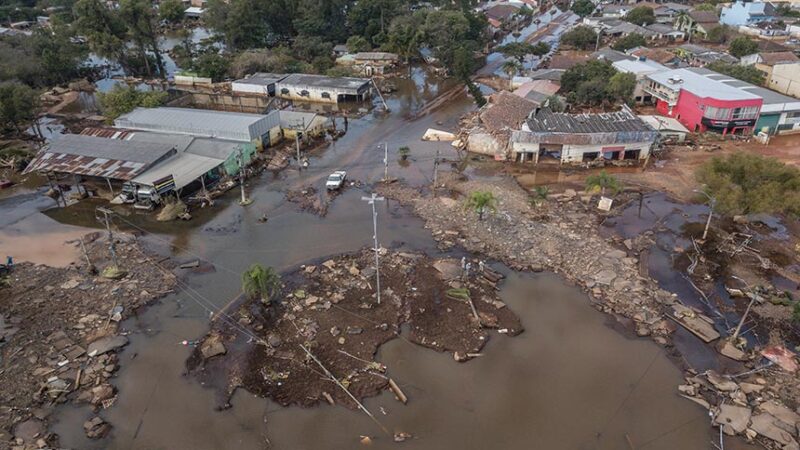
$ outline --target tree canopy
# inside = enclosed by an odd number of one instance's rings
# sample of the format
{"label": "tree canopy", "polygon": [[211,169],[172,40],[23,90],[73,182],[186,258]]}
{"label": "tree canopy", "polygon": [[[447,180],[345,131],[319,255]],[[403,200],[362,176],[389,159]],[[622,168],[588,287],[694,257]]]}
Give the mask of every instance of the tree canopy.
{"label": "tree canopy", "polygon": [[110,120],[112,120],[131,111],[137,107],[155,107],[163,105],[167,98],[167,93],[162,91],[140,91],[132,86],[126,86],[116,85],[111,91],[98,94],[100,105],[105,116]]}
{"label": "tree canopy", "polygon": [[765,77],[764,73],[753,66],[744,66],[737,64],[731,64],[720,61],[716,61],[706,66],[708,69],[731,76],[740,80],[748,82],[753,84],[760,85],[764,83]]}
{"label": "tree canopy", "polygon": [[569,101],[576,104],[597,105],[607,102],[611,103],[628,101],[632,95],[635,84],[635,75],[624,73],[619,73],[608,61],[591,60],[584,63],[579,64],[565,71],[561,79],[561,91],[567,94]]}
{"label": "tree canopy", "polygon": [[581,17],[585,17],[590,15],[594,12],[596,7],[595,3],[590,0],[577,0],[572,3],[571,10],[576,14]]}
{"label": "tree canopy", "polygon": [[39,100],[39,94],[27,85],[17,82],[4,82],[0,84],[0,129],[13,129],[21,133],[21,125],[34,119]]}
{"label": "tree canopy", "polygon": [[739,36],[731,41],[729,45],[729,53],[734,56],[738,58],[758,52],[758,43],[748,37],[744,36]]}
{"label": "tree canopy", "polygon": [[637,47],[646,45],[646,41],[644,37],[640,34],[636,33],[632,33],[628,35],[618,39],[611,47],[615,50],[621,51],[623,52],[629,49]]}
{"label": "tree canopy", "polygon": [[654,11],[651,7],[645,6],[639,6],[634,8],[626,14],[625,13],[624,20],[637,25],[644,26],[652,24],[656,22]]}
{"label": "tree canopy", "polygon": [[563,34],[561,38],[561,43],[582,50],[587,50],[592,49],[595,47],[598,37],[596,32],[590,27],[584,25],[580,25]]}
{"label": "tree canopy", "polygon": [[800,216],[800,169],[784,164],[776,159],[745,152],[738,152],[725,157],[714,157],[698,169],[696,175],[699,182],[704,184],[705,192],[716,199],[716,208],[721,212],[729,214],[770,213],[785,213],[796,217]]}

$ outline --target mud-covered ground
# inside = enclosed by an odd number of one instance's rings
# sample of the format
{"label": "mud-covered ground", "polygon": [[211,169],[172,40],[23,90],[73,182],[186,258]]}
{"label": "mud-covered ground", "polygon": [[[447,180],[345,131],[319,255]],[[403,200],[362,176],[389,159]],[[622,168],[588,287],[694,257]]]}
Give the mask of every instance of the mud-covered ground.
{"label": "mud-covered ground", "polygon": [[[381,194],[413,207],[443,249],[458,245],[478,254],[497,259],[518,270],[549,270],[561,274],[590,293],[595,307],[614,316],[641,336],[650,336],[680,361],[685,361],[678,346],[673,345],[673,336],[683,321],[701,330],[705,327],[719,332],[709,345],[721,349],[739,318],[734,319],[729,330],[709,312],[682,301],[677,295],[663,288],[647,271],[647,250],[660,238],[650,230],[623,239],[618,236],[602,237],[599,225],[622,210],[635,196],[623,195],[616,199],[619,206],[606,215],[593,208],[598,196],[580,190],[568,189],[540,199],[522,189],[512,180],[468,180],[455,174],[445,174],[442,178],[445,188],[432,195],[422,195],[418,190],[399,185],[381,186]],[[762,328],[769,337],[759,344],[742,347],[741,358],[736,360],[721,356],[725,370],[721,377],[726,383],[709,381],[715,374],[693,372],[687,363],[687,383],[680,392],[708,408],[721,424],[727,423],[727,403],[734,402],[748,415],[741,427],[722,427],[725,432],[757,440],[768,448],[781,448],[785,445],[796,445],[800,415],[793,411],[799,406],[800,377],[776,364],[765,368],[761,351],[776,345],[785,346],[789,351],[788,359],[795,362],[796,326],[789,316],[797,300],[770,285],[769,277],[780,271],[786,280],[797,276],[797,241],[788,230],[778,230],[790,236],[776,245],[774,240],[742,242],[746,218],[738,218],[740,227],[714,232],[706,242],[707,251],[690,256],[694,247],[668,249],[676,265],[669,270],[684,272],[692,259],[697,261],[694,275],[700,290],[724,289],[728,280],[721,286],[714,282],[728,272],[712,265],[725,260],[743,276],[744,268],[752,285],[734,285],[743,291],[726,306],[734,313],[743,313],[753,294],[757,299],[744,329]],[[495,196],[497,211],[480,220],[475,211],[465,208],[465,198],[473,191],[489,191]],[[740,230],[735,241],[729,241],[736,229]],[[761,281],[767,287],[755,288],[756,281]],[[765,317],[766,310],[773,311],[773,317]]]}
{"label": "mud-covered ground", "polygon": [[[171,263],[156,256],[142,247],[129,235],[115,235],[117,257],[122,274],[119,279],[109,279],[97,274],[111,265],[107,236],[94,232],[83,237],[89,260],[97,271],[92,271],[83,256],[68,267],[57,268],[27,263],[16,264],[8,276],[0,279],[0,347],[2,354],[0,405],[1,447],[11,442],[28,447],[56,444],[58,438],[47,432],[47,418],[55,404],[67,402],[88,403],[95,412],[113,405],[116,389],[108,382],[120,365],[115,351],[128,343],[118,323],[138,309],[172,291],[177,281],[170,271]],[[85,424],[85,430],[90,437],[101,437],[110,427],[101,420]]]}
{"label": "mud-covered ground", "polygon": [[[335,384],[324,372],[327,368],[357,399],[372,396],[387,388],[391,369],[373,360],[378,349],[384,343],[398,337],[438,351],[452,352],[456,360],[465,361],[477,355],[494,333],[517,335],[523,331],[519,319],[499,299],[495,291],[496,274],[487,270],[487,276],[479,275],[476,262],[471,276],[462,281],[460,260],[432,260],[424,255],[381,250],[381,304],[375,297],[374,252],[366,249],[356,254],[343,256],[314,265],[305,266],[285,276],[283,293],[268,306],[260,300],[245,301],[227,320],[218,321],[187,362],[190,373],[224,393],[223,406],[237,388],[242,387],[257,395],[270,398],[284,406],[294,404],[310,407],[324,400],[352,408],[357,406],[343,389]],[[468,300],[451,289],[466,289],[478,315],[474,314]],[[325,368],[313,361],[303,347],[312,353]]]}

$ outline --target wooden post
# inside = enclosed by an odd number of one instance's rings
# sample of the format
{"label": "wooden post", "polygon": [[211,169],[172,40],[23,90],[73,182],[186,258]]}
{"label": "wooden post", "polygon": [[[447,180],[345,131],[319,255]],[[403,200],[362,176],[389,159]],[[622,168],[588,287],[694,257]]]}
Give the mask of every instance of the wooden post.
{"label": "wooden post", "polygon": [[112,185],[109,178],[107,177],[104,179],[107,181],[107,185],[108,185],[112,201],[114,198],[114,193]]}

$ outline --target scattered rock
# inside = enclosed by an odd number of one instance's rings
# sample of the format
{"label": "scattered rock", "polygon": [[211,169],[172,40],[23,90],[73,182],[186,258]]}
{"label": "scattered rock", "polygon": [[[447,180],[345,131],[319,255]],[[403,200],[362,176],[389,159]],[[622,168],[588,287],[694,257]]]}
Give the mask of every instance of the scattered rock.
{"label": "scattered rock", "polygon": [[723,427],[723,432],[729,435],[732,435],[744,432],[750,420],[751,414],[752,414],[750,409],[746,407],[724,404],[719,407],[719,412],[714,418],[714,423]]}
{"label": "scattered rock", "polygon": [[96,340],[88,345],[87,353],[91,356],[97,356],[122,347],[128,344],[129,340],[124,336],[116,335],[114,336],[106,336]]}
{"label": "scattered rock", "polygon": [[96,416],[91,419],[85,422],[83,426],[87,437],[94,439],[99,439],[103,437],[107,434],[110,429],[110,425],[104,421],[101,417]]}
{"label": "scattered rock", "polygon": [[221,336],[217,334],[213,334],[206,339],[203,343],[200,348],[200,352],[204,359],[212,358],[212,357],[220,355],[225,354],[227,350],[223,344]]}

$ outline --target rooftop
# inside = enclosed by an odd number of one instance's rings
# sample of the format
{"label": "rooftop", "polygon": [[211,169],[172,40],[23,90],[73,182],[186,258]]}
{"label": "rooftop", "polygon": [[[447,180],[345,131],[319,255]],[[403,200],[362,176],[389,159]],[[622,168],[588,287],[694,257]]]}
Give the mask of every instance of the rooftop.
{"label": "rooftop", "polygon": [[[693,69],[688,69],[682,68],[671,70],[658,72],[648,75],[648,78],[655,81],[676,91],[681,89],[685,89],[695,95],[707,98],[713,98],[721,100],[740,100],[759,99],[759,96],[714,79],[697,72]],[[710,73],[716,73],[709,70]]]}
{"label": "rooftop", "polygon": [[502,21],[507,19],[511,17],[516,14],[519,9],[517,6],[509,4],[497,4],[485,10],[484,13],[488,19],[489,18],[494,19]]}
{"label": "rooftop", "polygon": [[527,121],[528,129],[532,132],[582,134],[627,132],[651,132],[654,131],[627,108],[617,112],[593,114],[578,114],[556,113],[547,108],[543,108],[536,111]]}
{"label": "rooftop", "polygon": [[792,52],[787,52],[759,53],[759,56],[763,64],[771,66],[776,64],[797,63],[800,59]]}
{"label": "rooftop", "polygon": [[125,180],[130,180],[175,150],[173,145],[162,143],[137,143],[116,139],[83,135],[65,134],[54,140],[36,156],[26,169],[26,173],[34,171],[50,171]]}
{"label": "rooftop", "polygon": [[644,60],[646,61],[634,60],[623,60],[612,63],[614,64],[611,65],[621,72],[632,73],[636,75],[644,75],[653,73],[658,71],[669,70],[668,68],[654,61]]}
{"label": "rooftop", "polygon": [[399,60],[399,56],[395,53],[381,52],[360,52],[353,55],[355,60],[367,60],[378,61],[389,60],[394,61]]}
{"label": "rooftop", "polygon": [[710,70],[705,68],[692,68],[687,70],[706,78],[726,85],[736,89],[759,97],[763,99],[763,105],[767,105],[800,104],[800,99],[784,95],[772,90],[759,86],[754,85]]}
{"label": "rooftop", "polygon": [[284,110],[280,110],[280,116],[281,128],[305,130],[310,126],[313,120],[317,117],[317,113]]}
{"label": "rooftop", "polygon": [[490,97],[490,103],[485,106],[480,115],[481,122],[485,125],[488,130],[495,132],[507,130],[519,129],[520,126],[528,116],[537,106],[535,103],[506,91],[502,91]]}
{"label": "rooftop", "polygon": [[157,108],[136,108],[131,112],[119,117],[115,122],[115,126],[122,128],[185,134],[201,137],[215,137],[240,141],[250,141],[258,136],[253,136],[250,127],[261,122],[278,121],[277,116],[270,118],[275,112],[265,115],[183,108],[165,107]]}
{"label": "rooftop", "polygon": [[678,132],[689,133],[688,129],[680,123],[677,119],[665,116],[643,115],[639,115],[638,117],[654,129],[658,131],[664,130],[665,131],[676,131]]}
{"label": "rooftop", "polygon": [[695,22],[702,23],[719,23],[719,17],[715,11],[705,11],[693,9],[694,10],[689,11],[689,15]]}
{"label": "rooftop", "polygon": [[301,74],[290,74],[278,83],[282,85],[291,85],[301,87],[309,86],[311,87],[339,89],[359,89],[372,81],[370,79],[346,77],[329,77],[321,75]]}
{"label": "rooftop", "polygon": [[284,78],[288,75],[283,74],[267,73],[259,72],[251,75],[242,79],[234,81],[234,83],[243,84],[248,84],[266,86],[276,83]]}
{"label": "rooftop", "polygon": [[602,59],[614,63],[619,61],[628,60],[635,60],[636,58],[619,51],[612,49],[608,47],[605,47],[591,54],[591,57],[595,59]]}

